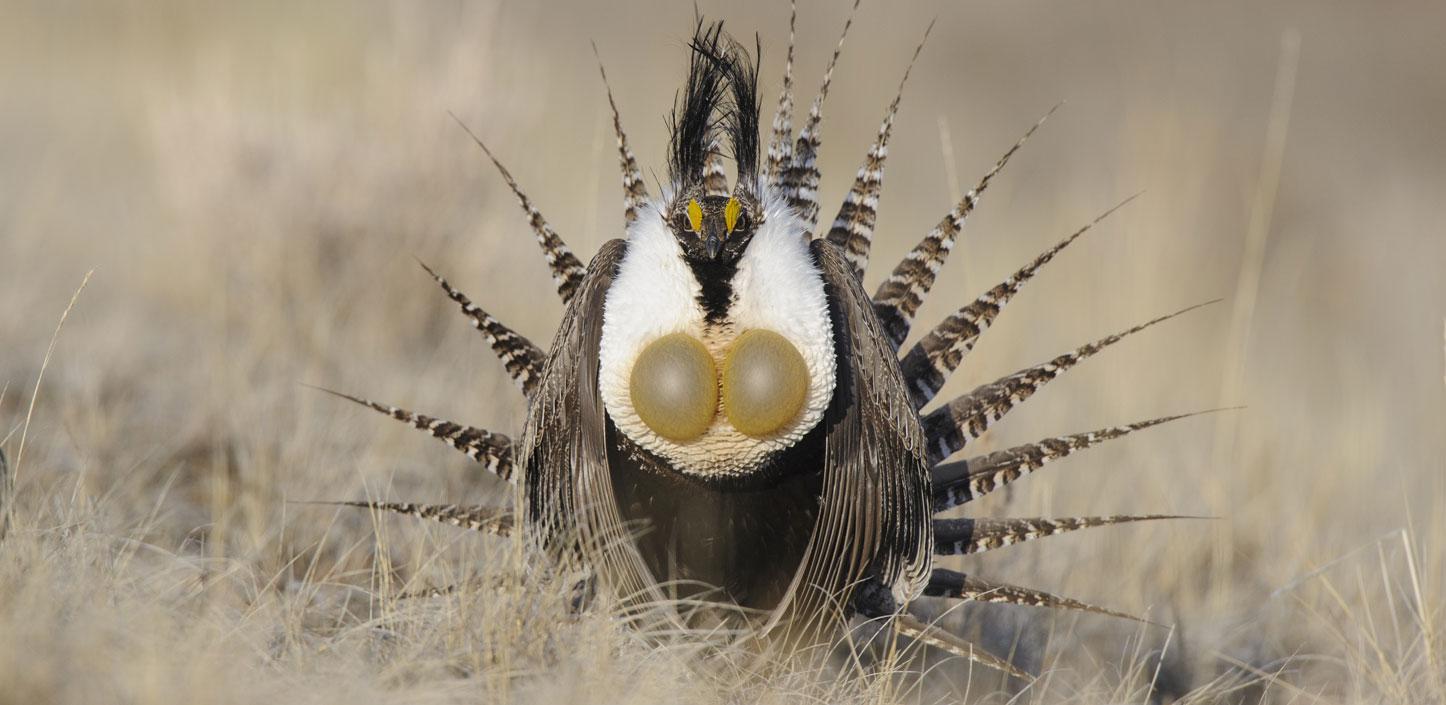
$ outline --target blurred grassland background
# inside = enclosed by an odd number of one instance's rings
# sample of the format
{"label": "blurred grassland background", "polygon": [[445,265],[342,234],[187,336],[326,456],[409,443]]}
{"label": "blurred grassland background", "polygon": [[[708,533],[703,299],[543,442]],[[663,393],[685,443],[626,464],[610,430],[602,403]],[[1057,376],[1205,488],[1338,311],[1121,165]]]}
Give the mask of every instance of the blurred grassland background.
{"label": "blurred grassland background", "polygon": [[[392,601],[378,596],[517,567],[504,542],[411,522],[286,502],[373,496],[429,502],[507,502],[510,493],[435,440],[302,386],[321,384],[509,434],[519,434],[525,406],[500,365],[412,260],[426,260],[503,321],[545,345],[562,309],[513,197],[447,111],[481,134],[583,259],[621,231],[620,187],[607,106],[589,41],[597,41],[635,151],[647,172],[663,174],[664,120],[683,69],[694,9],[689,2],[0,2],[0,448],[17,468],[12,520],[0,551],[0,702],[656,702],[1004,699],[998,679],[937,658],[925,680],[699,675],[688,643],[652,649],[602,615],[568,616],[564,589],[544,582],[429,601]],[[1146,615],[1174,630],[1012,607],[925,605],[950,626],[1015,651],[1049,676],[1017,697],[1032,702],[1207,700],[1419,703],[1443,699],[1446,562],[1446,381],[1443,376],[1446,155],[1446,6],[1438,2],[864,2],[824,110],[822,219],[832,218],[925,25],[938,21],[910,81],[891,145],[870,288],[1036,118],[1067,101],[986,193],[918,320],[926,328],[1125,196],[1145,194],[1066,251],[1015,299],[942,398],[1161,313],[1220,296],[1227,300],[1124,342],[1051,384],[981,440],[984,450],[1181,411],[1241,405],[1246,409],[1178,422],[1082,453],[969,508],[971,516],[1179,512],[1220,518],[1077,533],[947,565]],[[786,2],[701,3],[740,38],[761,34],[766,115],[772,116],[787,34]],[[805,0],[799,10],[797,99],[806,110],[848,6]],[[64,327],[27,426],[33,389],[55,324],[85,272],[96,271]]]}

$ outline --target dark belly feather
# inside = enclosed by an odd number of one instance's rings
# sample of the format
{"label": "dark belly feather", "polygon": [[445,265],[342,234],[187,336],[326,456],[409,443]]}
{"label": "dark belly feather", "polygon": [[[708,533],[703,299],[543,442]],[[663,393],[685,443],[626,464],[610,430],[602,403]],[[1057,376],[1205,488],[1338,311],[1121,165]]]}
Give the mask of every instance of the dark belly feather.
{"label": "dark belly feather", "polygon": [[609,468],[615,496],[623,519],[639,532],[637,546],[654,577],[661,583],[677,582],[669,592],[681,598],[698,597],[731,602],[746,608],[770,609],[777,605],[795,576],[814,527],[821,495],[824,446],[821,425],[796,445],[765,462],[764,466],[743,479],[703,480],[684,475],[670,468],[664,461],[633,443],[608,421]]}

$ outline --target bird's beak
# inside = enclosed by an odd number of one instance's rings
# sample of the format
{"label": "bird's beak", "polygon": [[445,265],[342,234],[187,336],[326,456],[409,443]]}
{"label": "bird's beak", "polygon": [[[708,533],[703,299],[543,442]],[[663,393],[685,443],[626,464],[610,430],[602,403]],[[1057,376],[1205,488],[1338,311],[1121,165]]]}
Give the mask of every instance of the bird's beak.
{"label": "bird's beak", "polygon": [[705,224],[702,234],[707,255],[710,260],[715,260],[719,257],[728,234],[724,229],[722,223],[716,222],[722,219],[711,219]]}

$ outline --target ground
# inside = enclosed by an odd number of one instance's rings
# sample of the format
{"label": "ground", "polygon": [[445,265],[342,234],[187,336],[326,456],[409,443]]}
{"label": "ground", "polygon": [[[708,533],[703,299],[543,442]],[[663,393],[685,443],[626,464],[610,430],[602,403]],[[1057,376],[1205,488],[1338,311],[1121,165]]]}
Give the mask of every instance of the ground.
{"label": "ground", "polygon": [[[440,502],[511,502],[510,490],[432,439],[304,386],[334,387],[506,433],[519,433],[525,405],[503,369],[412,259],[427,261],[497,316],[545,345],[561,311],[525,222],[500,181],[448,112],[479,131],[582,257],[619,233],[622,209],[607,109],[589,40],[596,41],[644,169],[662,173],[664,127],[694,10],[686,3],[217,3],[59,3],[7,0],[0,38],[0,442],[15,482],[0,568],[0,702],[511,702],[926,701],[958,696],[1003,702],[1000,679],[954,660],[900,661],[884,669],[764,674],[741,653],[701,655],[695,640],[649,645],[602,610],[571,615],[567,580],[534,575],[508,541],[298,501],[374,497]],[[1077,533],[948,564],[1148,616],[1161,627],[1009,607],[923,605],[949,627],[1022,654],[1045,674],[1019,701],[1088,703],[1176,699],[1353,703],[1442,701],[1446,536],[1443,221],[1446,156],[1441,4],[1028,2],[863,4],[824,111],[823,218],[830,218],[864,154],[918,36],[938,19],[906,93],[890,154],[870,288],[1029,124],[1062,99],[1068,102],[991,187],[920,316],[921,330],[1123,197],[1146,193],[1063,254],[1009,306],[944,397],[1160,313],[1221,296],[1225,301],[1122,343],[1051,384],[980,442],[987,449],[1182,411],[1244,406],[1134,435],[1051,466],[969,512],[973,515],[1180,513],[1215,518]],[[700,5],[739,36],[760,32],[769,110],[781,69],[788,10],[780,2]],[[800,9],[798,86],[808,102],[848,8],[806,1]],[[396,593],[480,575],[487,581],[444,599],[396,600]],[[56,324],[88,271],[95,270],[57,337]]]}

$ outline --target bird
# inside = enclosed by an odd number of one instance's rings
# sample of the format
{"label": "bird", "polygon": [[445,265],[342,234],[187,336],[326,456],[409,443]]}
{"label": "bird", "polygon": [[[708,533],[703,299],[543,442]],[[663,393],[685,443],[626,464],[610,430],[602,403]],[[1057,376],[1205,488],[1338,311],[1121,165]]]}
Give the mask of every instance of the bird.
{"label": "bird", "polygon": [[[918,311],[984,192],[1053,110],[1029,127],[869,294],[864,287],[891,136],[908,77],[934,25],[924,31],[850,189],[827,229],[818,224],[822,110],[859,2],[855,2],[799,131],[794,131],[793,71],[797,10],[792,8],[782,86],[764,150],[758,82],[762,46],[750,50],[699,16],[688,49],[687,74],[668,121],[667,182],[652,196],[631,148],[600,56],[598,62],[615,133],[624,195],[625,236],[606,242],[586,265],[573,253],[487,144],[461,122],[518,200],[566,309],[551,346],[539,347],[479,307],[432,268],[421,265],[487,341],[529,403],[523,433],[515,438],[356,397],[332,392],[427,432],[521,489],[515,509],[368,501],[341,502],[521,538],[587,567],[591,589],[608,591],[633,606],[704,602],[756,633],[819,634],[856,618],[883,620],[904,637],[1021,678],[1030,677],[1015,665],[909,613],[922,596],[1077,610],[1137,620],[1124,612],[935,565],[937,557],[970,555],[1076,530],[1177,517],[1157,514],[1054,518],[940,517],[1058,460],[1115,438],[1206,412],[1178,414],[1043,440],[960,460],[953,457],[1046,384],[1121,339],[1206,304],[1191,306],[1106,336],[925,410],[1009,301],[1051,260],[1134,197],[1099,215],[945,318],[906,348]],[[724,161],[730,155],[737,175],[730,188]]]}

